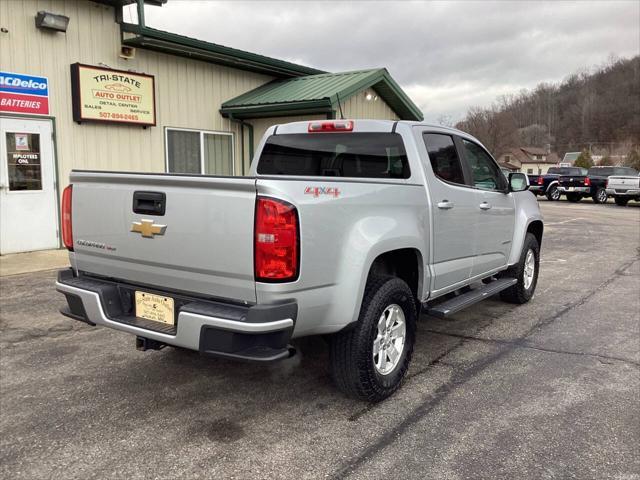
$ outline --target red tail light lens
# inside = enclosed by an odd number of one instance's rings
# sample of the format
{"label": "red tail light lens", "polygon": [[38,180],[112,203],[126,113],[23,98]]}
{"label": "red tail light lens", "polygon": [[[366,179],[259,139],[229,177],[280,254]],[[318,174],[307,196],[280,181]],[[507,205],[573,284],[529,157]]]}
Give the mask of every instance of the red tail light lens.
{"label": "red tail light lens", "polygon": [[61,228],[63,244],[68,250],[73,251],[72,213],[72,185],[69,185],[64,189],[62,197],[61,214]]}
{"label": "red tail light lens", "polygon": [[349,120],[337,120],[335,121],[325,121],[313,122],[309,123],[308,128],[308,133],[321,132],[333,132],[340,131],[344,132],[348,131],[352,131],[354,126],[354,122]]}
{"label": "red tail light lens", "polygon": [[539,176],[537,180],[537,184],[539,185],[543,185],[544,181],[543,177],[541,176]]}
{"label": "red tail light lens", "polygon": [[586,186],[590,186],[591,184],[589,177],[585,177],[584,184]]}
{"label": "red tail light lens", "polygon": [[608,177],[605,181],[605,189],[608,188]]}
{"label": "red tail light lens", "polygon": [[255,281],[272,282],[282,282],[295,280],[298,276],[299,264],[299,230],[298,213],[294,206],[281,200],[258,197],[256,204],[254,239],[255,265]]}

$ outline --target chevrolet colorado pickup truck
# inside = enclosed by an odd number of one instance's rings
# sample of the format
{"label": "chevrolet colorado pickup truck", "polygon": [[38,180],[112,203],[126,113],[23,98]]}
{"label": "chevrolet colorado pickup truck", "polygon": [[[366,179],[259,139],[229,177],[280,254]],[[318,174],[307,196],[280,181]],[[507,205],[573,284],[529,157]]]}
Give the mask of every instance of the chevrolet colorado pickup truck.
{"label": "chevrolet colorado pickup truck", "polygon": [[606,190],[607,195],[613,197],[617,206],[626,206],[630,199],[640,202],[640,175],[637,171],[635,175],[618,175],[610,176],[607,183]]}
{"label": "chevrolet colorado pickup truck", "polygon": [[544,221],[523,173],[512,173],[507,179],[486,149],[474,138],[458,130],[415,123],[373,120],[330,120],[284,124],[269,128],[257,149],[248,177],[84,171],[73,171],[63,195],[61,209],[63,242],[70,252],[71,269],[60,271],[56,286],[68,302],[60,312],[73,319],[135,334],[138,349],[158,349],[168,344],[222,357],[261,361],[278,360],[292,355],[291,339],[320,334],[329,340],[331,374],[338,387],[351,397],[380,402],[398,388],[411,360],[420,308],[430,316],[445,317],[494,294],[516,304],[530,301],[536,288]]}
{"label": "chevrolet colorado pickup truck", "polygon": [[559,189],[561,193],[566,195],[567,200],[571,202],[579,202],[583,197],[591,196],[595,204],[605,203],[608,199],[608,195],[606,191],[608,178],[613,175],[632,175],[637,174],[634,169],[627,167],[605,166],[596,166],[588,169],[587,175],[563,175],[559,177]]}
{"label": "chevrolet colorado pickup truck", "polygon": [[586,175],[587,169],[576,167],[550,167],[545,175],[528,175],[531,187],[529,189],[535,196],[546,196],[549,201],[555,201],[560,200],[562,192],[558,188],[559,185],[558,180],[561,175]]}

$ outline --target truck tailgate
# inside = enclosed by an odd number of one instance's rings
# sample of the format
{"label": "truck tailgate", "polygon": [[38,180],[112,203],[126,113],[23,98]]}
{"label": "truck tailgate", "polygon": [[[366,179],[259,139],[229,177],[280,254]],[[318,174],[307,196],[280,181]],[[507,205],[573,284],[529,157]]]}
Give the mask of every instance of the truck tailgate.
{"label": "truck tailgate", "polygon": [[[73,235],[76,267],[80,271],[119,279],[160,289],[175,290],[246,302],[255,302],[256,298],[253,267],[253,233],[256,190],[254,179],[244,178],[92,172],[73,172],[70,177],[73,186],[72,203]],[[152,192],[154,198],[165,198],[165,214],[134,213],[134,192]],[[135,222],[146,223],[145,228],[134,227],[142,232],[131,231]]]}

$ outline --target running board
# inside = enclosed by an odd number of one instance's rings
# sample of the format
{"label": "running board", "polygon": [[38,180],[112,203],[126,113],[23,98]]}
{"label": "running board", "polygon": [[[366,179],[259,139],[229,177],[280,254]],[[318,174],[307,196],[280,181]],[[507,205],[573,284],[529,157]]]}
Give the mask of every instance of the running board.
{"label": "running board", "polygon": [[498,293],[516,284],[517,278],[501,278],[483,286],[465,293],[443,302],[427,308],[425,314],[439,318],[445,318],[456,313],[461,310]]}

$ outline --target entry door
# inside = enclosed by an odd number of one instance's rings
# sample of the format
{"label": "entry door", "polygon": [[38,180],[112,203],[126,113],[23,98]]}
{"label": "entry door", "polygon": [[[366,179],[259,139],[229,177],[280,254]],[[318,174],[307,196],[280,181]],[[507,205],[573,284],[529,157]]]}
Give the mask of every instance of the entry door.
{"label": "entry door", "polygon": [[495,161],[480,145],[467,139],[461,138],[462,154],[472,180],[472,184],[477,190],[477,207],[476,211],[478,228],[476,238],[476,256],[471,273],[472,277],[491,272],[506,265],[512,246],[515,218],[515,204],[512,192],[507,194],[507,181]]}
{"label": "entry door", "polygon": [[52,127],[50,121],[12,118],[0,118],[0,254],[58,248],[57,219],[57,201],[55,189],[55,173],[53,153]]}
{"label": "entry door", "polygon": [[421,135],[429,157],[429,163],[424,167],[432,172],[427,172],[429,196],[430,196],[433,222],[432,245],[432,257],[434,279],[433,290],[434,296],[456,288],[469,279],[474,260],[478,201],[476,189],[469,187],[453,135],[446,133],[423,131]]}

